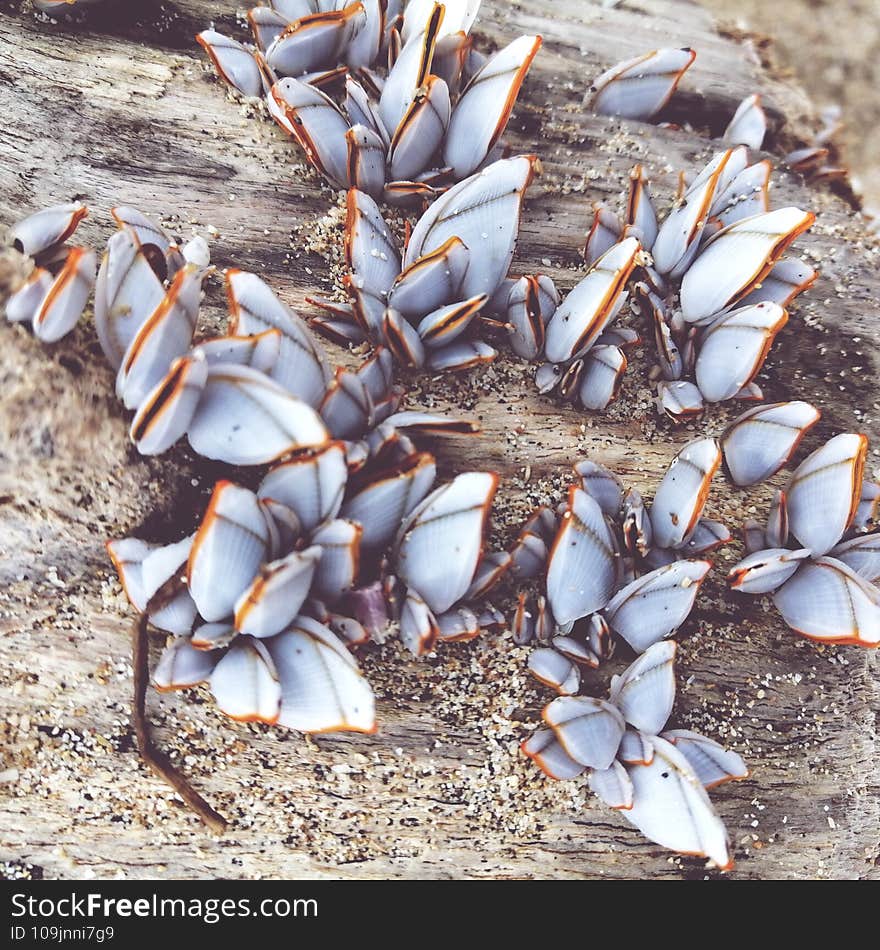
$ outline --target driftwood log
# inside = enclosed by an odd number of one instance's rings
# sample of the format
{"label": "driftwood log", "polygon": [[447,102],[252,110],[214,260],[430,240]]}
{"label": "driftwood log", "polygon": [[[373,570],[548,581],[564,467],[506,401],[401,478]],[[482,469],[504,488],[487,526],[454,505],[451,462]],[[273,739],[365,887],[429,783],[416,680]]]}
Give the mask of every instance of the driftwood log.
{"label": "driftwood log", "polygon": [[[319,738],[232,723],[201,692],[149,697],[155,736],[232,825],[216,838],[141,764],[129,720],[131,614],[104,552],[104,539],[129,534],[166,541],[190,531],[223,469],[178,448],[161,460],[136,455],[89,320],[63,342],[43,347],[21,327],[0,326],[0,680],[3,686],[0,845],[6,874],[52,877],[699,877],[709,873],[701,860],[677,857],[651,844],[589,794],[584,782],[549,782],[517,752],[547,698],[525,672],[526,653],[500,634],[414,662],[395,640],[367,651],[362,662],[379,695],[379,735]],[[241,10],[199,0],[126,3],[58,25],[35,18],[27,2],[0,2],[0,223],[59,200],[83,199],[93,210],[79,235],[96,248],[109,236],[111,205],[134,204],[188,238],[194,229],[210,238],[216,264],[256,270],[307,315],[306,294],[332,290],[339,275],[341,197],[320,185],[297,148],[251,106],[231,99],[206,67],[192,35],[211,21],[241,36]],[[708,14],[683,0],[626,0],[614,9],[575,0],[484,1],[477,35],[487,47],[531,31],[545,38],[506,136],[512,150],[540,152],[544,171],[530,192],[515,269],[548,272],[565,291],[575,284],[592,201],[620,201],[633,162],[645,164],[661,204],[671,200],[679,168],[693,170],[707,159],[739,100],[760,90],[772,124],[766,147],[775,158],[810,135],[811,103],[761,63],[767,48],[749,37],[720,36]],[[723,550],[680,639],[679,695],[673,721],[717,736],[747,757],[753,776],[712,794],[736,844],[735,877],[880,877],[877,656],[854,648],[822,648],[793,636],[765,602],[727,594],[722,576],[739,555],[738,543]],[[536,501],[560,499],[572,463],[589,454],[650,496],[673,453],[696,433],[717,431],[742,408],[715,407],[696,423],[679,429],[657,419],[648,378],[653,346],[645,343],[632,359],[621,398],[607,414],[588,414],[535,395],[528,368],[506,355],[496,366],[459,377],[422,380],[411,389],[410,405],[449,408],[483,422],[483,437],[436,444],[444,475],[472,466],[496,469],[503,477],[495,524],[501,541]],[[857,429],[878,437],[877,248],[865,234],[845,189],[833,195],[780,168],[773,174],[773,202],[815,209],[819,221],[798,246],[823,276],[798,302],[759,380],[768,400],[804,398],[821,407],[824,418],[807,447],[836,432]],[[596,117],[580,106],[589,79],[613,62],[660,45],[696,47],[699,57],[665,117],[686,127],[673,129]],[[737,491],[718,476],[708,513],[735,527],[751,512],[765,513],[771,489]],[[222,327],[222,290],[218,280],[208,289],[205,330]],[[588,689],[600,696],[625,656],[589,677]],[[4,280],[14,282],[16,261],[5,257]]]}

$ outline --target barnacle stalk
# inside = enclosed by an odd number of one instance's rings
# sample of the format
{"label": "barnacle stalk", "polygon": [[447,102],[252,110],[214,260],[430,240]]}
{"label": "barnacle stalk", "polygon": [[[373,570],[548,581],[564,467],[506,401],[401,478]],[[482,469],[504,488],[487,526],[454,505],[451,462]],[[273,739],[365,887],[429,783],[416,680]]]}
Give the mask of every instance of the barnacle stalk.
{"label": "barnacle stalk", "polygon": [[160,590],[151,599],[145,611],[134,621],[132,629],[133,698],[132,705],[132,720],[140,753],[144,763],[177,792],[189,808],[216,834],[221,834],[227,829],[227,822],[192,786],[167,755],[157,748],[150,734],[150,728],[146,713],[146,697],[149,684],[149,643],[148,630],[150,612],[160,606],[165,594]]}

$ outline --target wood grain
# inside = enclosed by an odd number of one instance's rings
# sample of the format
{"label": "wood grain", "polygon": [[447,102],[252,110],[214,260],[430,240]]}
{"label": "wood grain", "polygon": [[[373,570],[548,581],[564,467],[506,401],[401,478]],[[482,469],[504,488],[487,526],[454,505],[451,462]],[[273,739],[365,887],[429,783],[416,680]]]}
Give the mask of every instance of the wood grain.
{"label": "wood grain", "polygon": [[[91,326],[85,322],[60,345],[42,347],[21,328],[0,326],[0,638],[3,714],[1,855],[9,872],[57,877],[700,877],[705,862],[673,856],[646,841],[578,783],[549,783],[516,751],[546,698],[525,675],[525,652],[496,636],[415,663],[394,642],[369,650],[363,662],[380,698],[380,734],[310,740],[281,730],[238,725],[220,716],[203,693],[150,698],[158,738],[234,825],[222,839],[210,836],[139,763],[128,718],[130,614],[104,555],[104,539],[134,533],[153,539],[178,537],[195,523],[221,467],[193,458],[183,447],[156,461],[136,456]],[[236,9],[198,0],[133,4],[61,26],[37,21],[23,3],[0,0],[0,219],[9,223],[27,210],[78,196],[93,209],[81,237],[95,247],[107,240],[110,206],[127,202],[159,216],[182,236],[211,229],[215,263],[256,270],[306,314],[305,295],[329,290],[338,276],[339,197],[319,184],[294,145],[250,107],[230,99],[205,68],[191,36],[211,20],[240,32]],[[776,153],[809,134],[811,103],[763,69],[750,45],[718,35],[708,14],[682,0],[632,0],[612,9],[575,1],[484,2],[477,35],[487,47],[531,31],[545,38],[506,136],[512,150],[539,151],[544,169],[527,202],[516,270],[548,272],[566,290],[578,280],[579,252],[593,200],[620,201],[632,163],[645,163],[661,203],[670,201],[678,170],[705,162],[739,99],[761,90],[773,124],[767,146]],[[693,616],[682,631],[676,724],[706,731],[737,748],[752,765],[752,778],[713,793],[737,847],[735,877],[880,877],[877,657],[851,648],[821,648],[794,637],[764,603],[726,594],[719,578],[738,555],[736,547],[722,553]],[[675,449],[699,432],[718,431],[737,411],[721,408],[682,430],[657,420],[648,383],[651,349],[635,353],[621,399],[606,415],[589,415],[535,395],[527,367],[510,358],[470,376],[413,381],[411,404],[453,409],[483,422],[484,436],[436,444],[444,474],[479,465],[502,473],[496,537],[503,541],[535,501],[560,498],[572,463],[589,454],[650,495]],[[777,170],[772,201],[817,210],[818,224],[799,246],[823,274],[778,339],[760,381],[768,399],[806,398],[820,406],[824,418],[809,447],[833,432],[855,428],[877,436],[877,250],[847,201]],[[669,115],[692,126],[678,131],[592,116],[579,105],[589,79],[612,62],[669,43],[693,46],[699,57]],[[769,491],[737,491],[718,478],[709,513],[735,527],[751,511],[765,512]],[[222,292],[216,283],[206,299],[206,328],[222,325]],[[597,696],[622,664],[616,660],[588,681]]]}

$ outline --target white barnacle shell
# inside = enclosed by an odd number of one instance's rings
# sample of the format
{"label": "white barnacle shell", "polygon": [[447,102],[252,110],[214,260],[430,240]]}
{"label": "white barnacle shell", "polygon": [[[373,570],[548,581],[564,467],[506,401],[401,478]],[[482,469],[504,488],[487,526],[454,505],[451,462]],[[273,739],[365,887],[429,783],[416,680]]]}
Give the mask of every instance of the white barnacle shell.
{"label": "white barnacle shell", "polygon": [[478,433],[480,429],[479,423],[468,420],[462,420],[457,418],[407,410],[394,413],[385,420],[386,425],[392,426],[395,430],[417,435],[444,434],[470,435]]}
{"label": "white barnacle shell", "polygon": [[576,778],[584,772],[586,767],[577,762],[568,755],[556,737],[551,729],[538,729],[527,739],[522,742],[520,748],[548,777],[558,780],[563,780]]}
{"label": "white barnacle shell", "polygon": [[445,136],[452,112],[448,86],[445,81],[434,75],[429,75],[422,86],[417,90],[405,114],[394,131],[390,146],[389,163],[391,178],[395,181],[413,180],[427,168]]}
{"label": "white barnacle shell", "polygon": [[118,369],[130,344],[146,320],[157,308],[165,295],[165,289],[152,264],[136,231],[126,226],[110,237],[99,269],[95,289],[94,313],[96,330],[102,350],[113,367]]}
{"label": "white barnacle shell", "polygon": [[563,696],[554,700],[544,708],[542,716],[567,754],[582,766],[598,769],[608,768],[614,759],[625,730],[625,721],[617,707],[603,700],[582,696]]}
{"label": "white barnacle shell", "polygon": [[252,51],[237,41],[214,30],[206,30],[196,34],[196,39],[210,57],[220,78],[247,97],[256,97],[262,94],[262,80],[260,68]]}
{"label": "white barnacle shell", "polygon": [[96,259],[94,252],[81,248],[72,248],[68,254],[62,267],[33,314],[32,323],[34,333],[42,342],[56,342],[69,333],[80,319],[95,281]]}
{"label": "white barnacle shell", "polygon": [[674,663],[677,646],[673,641],[654,643],[620,676],[613,679],[609,699],[622,713],[626,722],[641,731],[654,736],[664,727],[672,711],[676,689],[674,669]]}
{"label": "white barnacle shell", "polygon": [[612,519],[616,519],[620,511],[623,498],[623,490],[620,482],[616,475],[601,465],[587,459],[575,464],[573,471],[580,481],[582,489],[597,502],[605,515]]}
{"label": "white barnacle shell", "polygon": [[54,278],[49,271],[38,267],[33,270],[22,286],[6,300],[6,317],[10,323],[22,322],[30,323],[54,283]]}
{"label": "white barnacle shell", "polygon": [[551,609],[558,624],[564,625],[589,615],[605,606],[613,594],[617,581],[617,555],[615,542],[599,503],[582,489],[573,486],[569,491],[568,504],[550,552],[547,574],[547,594]]}
{"label": "white barnacle shell", "polygon": [[199,650],[212,650],[226,648],[238,635],[232,622],[215,622],[213,623],[203,623],[194,629],[189,641],[192,646]]}
{"label": "white barnacle shell", "polygon": [[132,538],[108,542],[106,548],[128,599],[140,613],[146,610],[153,595],[173,581],[173,589],[150,609],[150,624],[180,637],[188,634],[196,617],[196,605],[181,580],[193,539],[188,537],[178,542],[162,546],[154,545]]}
{"label": "white barnacle shell", "polygon": [[662,548],[681,548],[696,526],[706,502],[713,477],[721,461],[721,451],[716,439],[706,438],[688,443],[671,462],[657,490],[650,511],[655,543]]}
{"label": "white barnacle shell", "polygon": [[719,318],[704,332],[695,364],[696,382],[705,400],[709,402],[718,402],[732,398],[751,382],[760,370],[776,335],[789,319],[786,311],[776,303],[765,302],[739,308]]}
{"label": "white barnacle shell", "polygon": [[312,542],[322,548],[322,554],[315,573],[314,588],[318,596],[329,603],[334,603],[348,590],[354,586],[358,576],[360,564],[360,545],[362,530],[358,523],[341,518],[326,522],[315,530],[311,537]]}
{"label": "white barnacle shell", "polygon": [[424,498],[430,490],[436,477],[436,466],[433,456],[428,453],[412,455],[394,468],[381,472],[363,488],[346,499],[341,510],[342,517],[359,523],[363,531],[361,542],[362,548],[374,551],[382,550],[394,536],[400,524]]}
{"label": "white barnacle shell", "polygon": [[173,639],[165,648],[153,672],[153,683],[158,691],[167,691],[191,687],[207,681],[222,654],[219,650],[209,651],[195,648],[187,637],[180,636]]}
{"label": "white barnacle shell", "polygon": [[[387,0],[361,0],[365,15],[355,29],[341,56],[349,68],[356,69],[370,66],[378,56],[385,40]],[[345,0],[338,0],[336,7],[345,6]]]}
{"label": "white barnacle shell", "polygon": [[244,336],[256,336],[271,330],[278,330],[282,335],[277,363],[268,370],[274,380],[292,394],[315,408],[321,401],[331,377],[327,361],[322,349],[316,342],[302,318],[281,302],[264,281],[254,274],[230,268],[225,274],[228,301],[230,313],[229,333]]}
{"label": "white barnacle shell", "polygon": [[766,301],[774,301],[784,308],[798,295],[813,285],[818,277],[818,271],[798,258],[785,258],[774,263],[771,269],[761,280],[740,302],[745,305]]}
{"label": "white barnacle shell", "polygon": [[842,561],[827,556],[807,561],[787,582],[774,593],[773,601],[788,626],[804,636],[821,642],[876,647],[880,644],[880,590]]}
{"label": "white barnacle shell", "polygon": [[189,427],[207,381],[208,373],[208,362],[203,358],[196,355],[189,357],[181,357],[173,362],[167,374],[146,397],[135,416],[130,429],[130,437],[142,455],[158,455],[166,451],[184,435]]}
{"label": "white barnacle shell", "polygon": [[704,168],[661,224],[651,250],[655,268],[662,275],[680,276],[687,269],[698,250],[706,222],[717,194],[745,164],[745,156],[741,157],[737,149],[728,149],[715,155]]}
{"label": "white barnacle shell", "polygon": [[671,636],[690,614],[701,584],[711,567],[711,562],[703,560],[681,560],[668,564],[638,578],[619,591],[609,602],[604,612],[608,624],[638,652],[646,651],[651,645]]}
{"label": "white barnacle shell", "polygon": [[724,139],[734,145],[745,145],[752,149],[757,150],[761,148],[767,129],[767,122],[766,115],[761,105],[761,94],[754,94],[747,97],[740,103],[735,112],[723,135]]}
{"label": "white barnacle shell", "polygon": [[787,543],[789,532],[789,523],[787,509],[787,496],[783,490],[779,489],[774,492],[769,511],[765,532],[765,536],[768,544],[777,548],[782,547]]}
{"label": "white barnacle shell", "polygon": [[303,0],[304,12],[289,19],[281,10],[271,6],[257,6],[250,9],[247,14],[249,25],[256,44],[264,52],[284,30],[288,23],[312,12],[311,8],[307,0]]}
{"label": "white barnacle shell", "polygon": [[344,248],[347,262],[351,271],[349,290],[362,305],[354,307],[365,328],[374,331],[379,329],[387,302],[387,297],[401,269],[400,253],[393,235],[374,200],[367,195],[352,188],[347,195],[345,238]]}
{"label": "white barnacle shell", "polygon": [[715,811],[699,778],[683,753],[666,740],[655,736],[651,740],[655,752],[649,765],[631,765],[626,767],[633,785],[633,806],[621,813],[650,840],[676,851],[710,858],[723,870],[730,870],[732,862],[726,829]]}
{"label": "white barnacle shell", "polygon": [[518,595],[516,607],[511,624],[511,630],[514,643],[521,646],[530,643],[535,637],[535,624],[534,605],[532,600],[527,593],[523,591]]}
{"label": "white barnacle shell", "polygon": [[189,590],[202,617],[209,622],[219,621],[233,615],[236,603],[243,592],[249,588],[269,550],[269,530],[257,497],[253,492],[227,481],[221,481],[215,486],[209,506],[193,541],[187,564],[187,575]]}
{"label": "white barnacle shell", "polygon": [[753,485],[770,477],[778,471],[790,460],[804,436],[820,418],[820,411],[806,402],[795,401],[759,406],[748,410],[731,423],[722,435],[721,442],[725,463],[734,482],[740,486]]}
{"label": "white barnacle shell", "polygon": [[838,543],[855,516],[861,494],[862,478],[868,445],[867,438],[862,434],[846,433],[834,437],[806,458],[793,473],[786,489],[790,531],[804,546],[809,548],[817,555],[825,554]]}
{"label": "white barnacle shell", "polygon": [[615,760],[607,769],[593,769],[588,778],[589,788],[608,806],[617,810],[627,810],[632,807],[634,790],[632,781],[624,765]]}
{"label": "white barnacle shell", "polygon": [[611,345],[596,345],[589,351],[584,359],[584,367],[578,395],[581,403],[585,408],[593,410],[603,410],[617,397],[627,366],[626,356],[619,347]]}
{"label": "white barnacle shell", "polygon": [[680,294],[682,313],[687,322],[697,322],[731,307],[761,282],[792,242],[812,225],[816,215],[793,207],[786,207],[735,222],[709,239],[683,277]]}
{"label": "white barnacle shell", "polygon": [[258,489],[258,496],[263,499],[270,499],[283,504],[294,511],[304,532],[311,532],[319,525],[336,517],[340,512],[348,476],[344,445],[339,442],[331,442],[310,451],[299,453],[293,458],[274,467],[265,476]]}
{"label": "white barnacle shell", "polygon": [[292,22],[279,34],[266,51],[266,60],[271,69],[284,76],[294,77],[316,72],[335,66],[342,59],[345,49],[366,23],[366,15],[363,3],[355,2],[341,8],[323,11],[300,17]]}
{"label": "white barnacle shell", "polygon": [[566,656],[554,649],[548,648],[540,648],[532,651],[528,660],[528,670],[541,683],[553,689],[561,695],[572,695],[577,693],[580,685],[580,675],[576,665]]}
{"label": "white barnacle shell", "polygon": [[703,412],[705,406],[701,390],[693,383],[686,380],[663,380],[658,385],[658,392],[661,407],[668,417],[676,421],[684,421],[698,415]]}
{"label": "white barnacle shell", "polygon": [[398,362],[408,367],[419,368],[425,364],[426,356],[425,347],[417,329],[404,318],[396,309],[390,307],[385,310],[382,325],[383,341]]}
{"label": "white barnacle shell", "polygon": [[322,557],[322,548],[316,544],[304,550],[292,552],[282,559],[263,564],[247,589],[242,592],[235,605],[234,616],[234,627],[241,633],[260,638],[273,636],[281,632],[295,619],[310,592],[316,568]]}
{"label": "white barnacle shell", "polygon": [[301,615],[287,630],[265,642],[279,676],[282,695],[278,724],[304,732],[315,733],[344,730],[371,733],[376,731],[374,695],[345,644],[324,625]]}
{"label": "white barnacle shell", "polygon": [[375,408],[371,395],[364,381],[358,374],[340,367],[327,389],[325,396],[320,405],[319,411],[329,431],[334,438],[352,440],[358,439],[369,424]]}
{"label": "white barnacle shell", "polygon": [[209,687],[219,708],[233,719],[244,722],[276,723],[279,715],[281,702],[281,686],[278,671],[265,644],[249,637],[237,637],[214,668],[209,679]]}
{"label": "white barnacle shell", "polygon": [[722,523],[701,517],[691,535],[687,539],[681,551],[689,555],[701,555],[729,542],[731,538],[730,531]]}
{"label": "white barnacle shell", "polygon": [[772,164],[768,159],[746,167],[731,179],[725,187],[717,190],[709,212],[709,223],[711,227],[704,230],[704,241],[708,237],[711,230],[718,230],[744,218],[769,211],[769,186]]}
{"label": "white barnacle shell", "polygon": [[439,636],[439,626],[436,618],[422,597],[414,590],[410,588],[407,592],[402,608],[399,622],[401,638],[407,649],[415,656],[420,656],[430,652],[433,648]]}
{"label": "white barnacle shell", "polygon": [[726,749],[716,741],[690,730],[669,730],[661,733],[661,738],[673,744],[676,748],[687,760],[697,777],[706,789],[710,789],[729,781],[742,780],[749,777],[749,771],[741,757],[736,752]]}
{"label": "white barnacle shell", "polygon": [[[535,360],[543,350],[546,323],[552,316],[559,304],[560,299],[553,281],[544,275],[524,276],[513,282],[505,294],[505,285],[497,292],[503,296],[501,315],[506,318],[511,347],[517,355],[529,360]],[[495,299],[490,304],[490,309],[495,309],[498,293]]]}
{"label": "white barnacle shell", "polygon": [[474,639],[479,635],[481,627],[481,620],[468,607],[458,607],[436,617],[438,630],[438,640],[445,642],[464,642]]}
{"label": "white barnacle shell", "polygon": [[483,534],[499,478],[493,473],[469,472],[457,476],[453,481],[435,490],[412,511],[400,529],[396,543],[395,571],[407,587],[416,590],[435,614],[442,614],[458,602],[471,585],[482,555]]}
{"label": "white barnacle shell", "polygon": [[529,579],[537,576],[543,569],[548,556],[548,547],[546,541],[538,535],[534,533],[526,526],[521,533],[511,553],[512,559],[511,569],[516,576],[521,579]]}
{"label": "white barnacle shell", "polygon": [[436,310],[424,317],[417,327],[417,331],[426,347],[435,349],[449,345],[463,334],[487,302],[488,297],[484,294],[467,300],[447,305]]}
{"label": "white barnacle shell", "polygon": [[132,339],[118,368],[116,383],[116,393],[129,409],[138,408],[166,375],[173,361],[187,353],[191,344],[197,321],[201,295],[201,287],[205,272],[194,265],[186,265],[176,275],[161,301],[141,325]]}
{"label": "white barnacle shell", "polygon": [[345,133],[347,152],[347,178],[349,185],[373,197],[379,197],[383,192],[386,174],[386,146],[378,133],[363,125],[354,125]]}
{"label": "white barnacle shell", "polygon": [[498,357],[498,350],[481,340],[458,340],[440,348],[429,350],[426,355],[425,365],[432,371],[447,372],[456,372],[468,370],[480,365],[493,362]]}
{"label": "white barnacle shell", "polygon": [[587,235],[583,252],[584,259],[588,266],[592,266],[603,254],[620,241],[623,228],[622,224],[617,215],[600,202],[593,203],[594,215],[591,227]]}
{"label": "white barnacle shell", "polygon": [[284,113],[289,131],[294,135],[317,170],[337,187],[344,187],[349,183],[348,166],[348,147],[346,135],[349,129],[348,121],[329,97],[314,86],[294,78],[285,78],[274,84],[270,94]]}
{"label": "white barnacle shell", "polygon": [[444,18],[444,7],[440,4],[434,4],[430,13],[418,31],[409,35],[387,76],[379,99],[379,113],[386,129],[391,133],[399,126],[416,94],[431,73],[431,67],[438,35]]}
{"label": "white barnacle shell", "polygon": [[479,564],[472,583],[465,594],[463,599],[470,600],[482,600],[490,590],[494,588],[510,567],[512,563],[512,556],[508,552],[500,551],[485,553]]}
{"label": "white barnacle shell", "polygon": [[390,305],[399,312],[407,316],[424,315],[459,298],[461,285],[468,268],[471,253],[459,237],[452,236],[438,248],[411,262],[395,279],[388,296]]}
{"label": "white barnacle shell", "polygon": [[[474,23],[482,0],[446,0],[443,4],[444,12],[442,23],[438,29],[438,38],[448,37],[460,32],[467,34]],[[422,35],[432,15],[436,0],[408,0],[405,7],[405,13],[402,31],[402,37],[405,43],[414,35]]]}
{"label": "white barnacle shell", "polygon": [[637,228],[641,236],[640,240],[644,248],[651,249],[656,239],[658,231],[658,221],[650,190],[650,183],[645,175],[642,165],[636,164],[630,172],[630,186],[627,203],[626,223]]}
{"label": "white barnacle shell", "polygon": [[379,134],[386,146],[390,145],[390,137],[378,114],[377,105],[362,84],[352,77],[347,75],[345,83],[346,93],[344,103],[344,110],[353,125],[360,124]]}
{"label": "white barnacle shell", "polygon": [[588,644],[571,636],[554,636],[551,641],[552,649],[561,654],[573,663],[595,669],[600,665],[600,659]]}
{"label": "white barnacle shell", "polygon": [[552,363],[561,363],[576,359],[586,353],[617,313],[625,300],[624,288],[635,265],[640,246],[636,238],[630,237],[615,245],[599,258],[588,273],[564,299],[548,322],[546,329],[545,358]]}
{"label": "white barnacle shell", "polygon": [[323,445],[329,438],[329,433],[317,412],[309,405],[291,394],[268,376],[250,367],[231,364],[219,364],[209,367],[204,390],[187,432],[190,445],[200,455],[238,465],[254,465],[267,464],[295,450]]}
{"label": "white barnacle shell", "polygon": [[783,585],[801,566],[803,561],[811,556],[809,549],[793,551],[786,548],[768,548],[751,553],[732,568],[728,575],[731,588],[749,594],[758,594],[771,593]]}
{"label": "white barnacle shell", "polygon": [[858,508],[851,525],[853,529],[865,530],[874,526],[878,519],[878,509],[880,509],[880,485],[867,479],[863,480]]}
{"label": "white barnacle shell", "polygon": [[829,552],[833,557],[845,564],[870,583],[875,585],[880,579],[880,532],[868,535],[862,535],[837,545]]}
{"label": "white barnacle shell", "polygon": [[62,204],[39,210],[13,225],[9,234],[12,246],[22,253],[32,257],[63,243],[72,236],[79,224],[88,214],[88,208],[79,202]]}
{"label": "white barnacle shell", "polygon": [[272,329],[255,334],[244,336],[231,335],[211,338],[192,348],[192,354],[204,359],[207,365],[232,364],[247,366],[271,376],[279,363],[283,335],[280,330]]}
{"label": "white barnacle shell", "polygon": [[541,36],[521,36],[490,58],[469,82],[453,111],[444,145],[443,163],[453,169],[457,179],[473,173],[484,161],[503,133],[526,74],[542,43]]}
{"label": "white barnacle shell", "polygon": [[467,298],[484,293],[491,295],[506,275],[512,259],[517,238],[523,195],[532,177],[535,159],[529,155],[495,162],[452,188],[431,205],[413,229],[404,260],[405,267],[441,247],[452,237],[457,237],[469,250],[469,264],[460,288],[460,298]]}
{"label": "white barnacle shell", "polygon": [[643,733],[632,729],[627,729],[622,739],[617,755],[617,760],[626,765],[638,764],[647,765],[651,763],[654,753],[651,739]]}
{"label": "white barnacle shell", "polygon": [[588,96],[590,104],[597,113],[635,119],[647,119],[663,108],[677,87],[681,79],[696,57],[696,52],[688,48],[678,49],[664,48],[649,52],[617,64],[603,73],[592,83]]}

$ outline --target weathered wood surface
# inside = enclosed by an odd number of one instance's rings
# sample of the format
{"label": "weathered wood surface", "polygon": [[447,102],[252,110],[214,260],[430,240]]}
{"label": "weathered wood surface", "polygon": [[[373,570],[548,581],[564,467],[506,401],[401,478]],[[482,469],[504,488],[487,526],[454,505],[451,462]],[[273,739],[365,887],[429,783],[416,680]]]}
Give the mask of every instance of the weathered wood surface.
{"label": "weathered wood surface", "polygon": [[[11,872],[60,877],[454,876],[691,877],[704,875],[704,862],[670,856],[599,804],[582,783],[550,783],[516,751],[545,698],[524,673],[525,652],[496,636],[415,663],[394,642],[369,652],[363,661],[380,697],[378,736],[317,738],[230,723],[200,694],[149,698],[158,738],[181,757],[196,784],[233,822],[226,837],[212,838],[138,762],[129,719],[129,613],[103,552],[107,536],[177,537],[194,523],[220,470],[180,450],[151,462],[135,455],[91,327],[85,322],[63,343],[43,348],[20,328],[0,327],[0,632],[3,746],[0,851]],[[163,217],[180,233],[216,227],[215,263],[256,269],[295,305],[333,280],[325,257],[338,255],[339,212],[281,132],[226,96],[205,69],[191,36],[211,19],[237,30],[231,5],[163,0],[124,15],[94,16],[68,27],[36,22],[24,3],[0,2],[0,223],[42,205],[80,196],[94,211],[80,233],[96,247],[107,239],[110,205],[126,202]],[[677,170],[705,161],[738,100],[758,88],[773,118],[772,151],[804,135],[811,106],[801,95],[764,72],[746,45],[718,36],[708,15],[681,0],[641,0],[610,9],[575,1],[484,2],[478,34],[493,44],[530,30],[546,38],[507,134],[512,148],[540,152],[545,171],[530,193],[516,267],[547,271],[566,289],[573,285],[591,201],[618,201],[633,161],[645,163],[661,200],[671,195]],[[716,577],[682,632],[676,725],[697,727],[737,747],[752,765],[752,778],[713,793],[736,844],[736,877],[877,877],[878,869],[877,658],[851,648],[820,648],[792,636],[762,602],[731,598]],[[717,431],[732,414],[723,408],[685,430],[658,422],[650,404],[650,346],[633,358],[622,399],[607,415],[591,416],[535,396],[526,368],[511,359],[465,378],[425,381],[413,391],[412,404],[458,407],[483,421],[485,437],[437,446],[445,473],[476,465],[501,472],[500,536],[537,500],[559,496],[570,464],[589,453],[650,494],[676,447],[700,431]],[[820,220],[801,246],[824,273],[777,341],[761,381],[768,399],[806,397],[823,408],[820,436],[855,427],[877,436],[876,253],[846,203],[780,170],[774,176],[774,202],[814,207]],[[700,55],[677,102],[698,131],[672,131],[591,116],[579,105],[590,76],[626,55],[668,44],[695,46]],[[737,492],[718,479],[709,512],[735,526],[753,506],[763,512],[770,492]],[[222,294],[215,284],[206,303],[209,323],[222,319]],[[600,695],[617,660],[589,679]],[[735,548],[718,556],[718,578],[737,555]]]}

